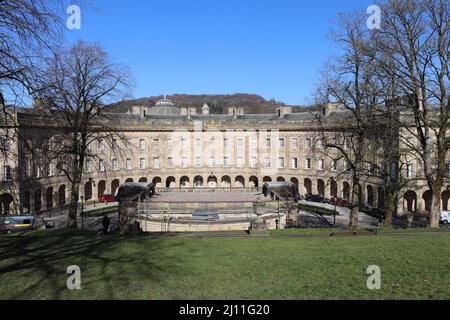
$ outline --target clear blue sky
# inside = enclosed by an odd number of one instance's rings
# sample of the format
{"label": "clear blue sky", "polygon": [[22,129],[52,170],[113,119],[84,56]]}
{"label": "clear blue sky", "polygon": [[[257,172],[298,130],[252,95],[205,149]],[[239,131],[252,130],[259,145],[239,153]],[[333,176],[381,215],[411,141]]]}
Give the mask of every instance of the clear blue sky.
{"label": "clear blue sky", "polygon": [[68,32],[69,41],[81,39],[91,42],[100,42],[105,50],[117,61],[129,66],[136,82],[133,94],[135,98],[161,94],[183,93],[196,94],[249,93],[259,94],[268,99],[272,98],[291,104],[304,104],[308,102],[319,69],[335,49],[334,44],[327,37],[331,22],[337,13],[367,7],[374,1],[358,0],[271,0],[135,0],[123,1],[99,0],[91,2],[96,9],[82,10],[82,30]]}

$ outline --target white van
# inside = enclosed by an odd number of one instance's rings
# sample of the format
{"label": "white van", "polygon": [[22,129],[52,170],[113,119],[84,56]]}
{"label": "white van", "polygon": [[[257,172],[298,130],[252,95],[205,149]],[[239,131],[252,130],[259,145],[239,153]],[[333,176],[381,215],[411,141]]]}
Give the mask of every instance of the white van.
{"label": "white van", "polygon": [[446,225],[449,224],[450,220],[450,211],[442,211],[440,217],[440,221],[444,224]]}

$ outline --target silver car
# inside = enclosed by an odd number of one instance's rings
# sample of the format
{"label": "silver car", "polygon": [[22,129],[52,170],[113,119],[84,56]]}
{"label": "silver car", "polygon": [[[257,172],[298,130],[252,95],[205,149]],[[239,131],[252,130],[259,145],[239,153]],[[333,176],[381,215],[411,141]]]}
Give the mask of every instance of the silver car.
{"label": "silver car", "polygon": [[442,211],[440,217],[440,221],[444,224],[446,225],[449,224],[450,220],[450,211]]}

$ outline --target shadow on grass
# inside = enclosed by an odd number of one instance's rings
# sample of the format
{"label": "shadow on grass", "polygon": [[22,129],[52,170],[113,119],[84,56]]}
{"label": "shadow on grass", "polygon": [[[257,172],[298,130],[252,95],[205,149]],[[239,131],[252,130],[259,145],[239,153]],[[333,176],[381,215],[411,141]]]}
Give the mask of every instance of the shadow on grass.
{"label": "shadow on grass", "polygon": [[[180,258],[172,256],[168,259],[164,259],[165,252],[171,252],[170,248],[181,245],[173,241],[169,243],[157,238],[143,238],[139,237],[127,238],[116,235],[98,236],[91,232],[57,230],[53,231],[41,231],[15,237],[0,238],[0,282],[17,282],[18,286],[0,293],[3,299],[22,299],[26,298],[39,299],[45,298],[60,299],[67,296],[66,280],[68,276],[65,269],[70,265],[79,265],[82,270],[82,287],[94,288],[93,292],[80,293],[76,298],[111,299],[117,296],[117,288],[132,288],[132,284],[139,283],[139,279],[158,283],[165,274],[177,275],[183,273]],[[87,272],[88,276],[84,277]]]}

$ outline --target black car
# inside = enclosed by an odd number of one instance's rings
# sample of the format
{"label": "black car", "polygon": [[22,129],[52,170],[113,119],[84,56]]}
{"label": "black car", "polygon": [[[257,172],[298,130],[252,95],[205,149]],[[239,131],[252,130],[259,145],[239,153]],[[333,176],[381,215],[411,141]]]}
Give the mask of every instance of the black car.
{"label": "black car", "polygon": [[305,200],[307,201],[319,203],[325,203],[327,202],[325,197],[321,195],[316,195],[308,194],[307,196],[306,194]]}

